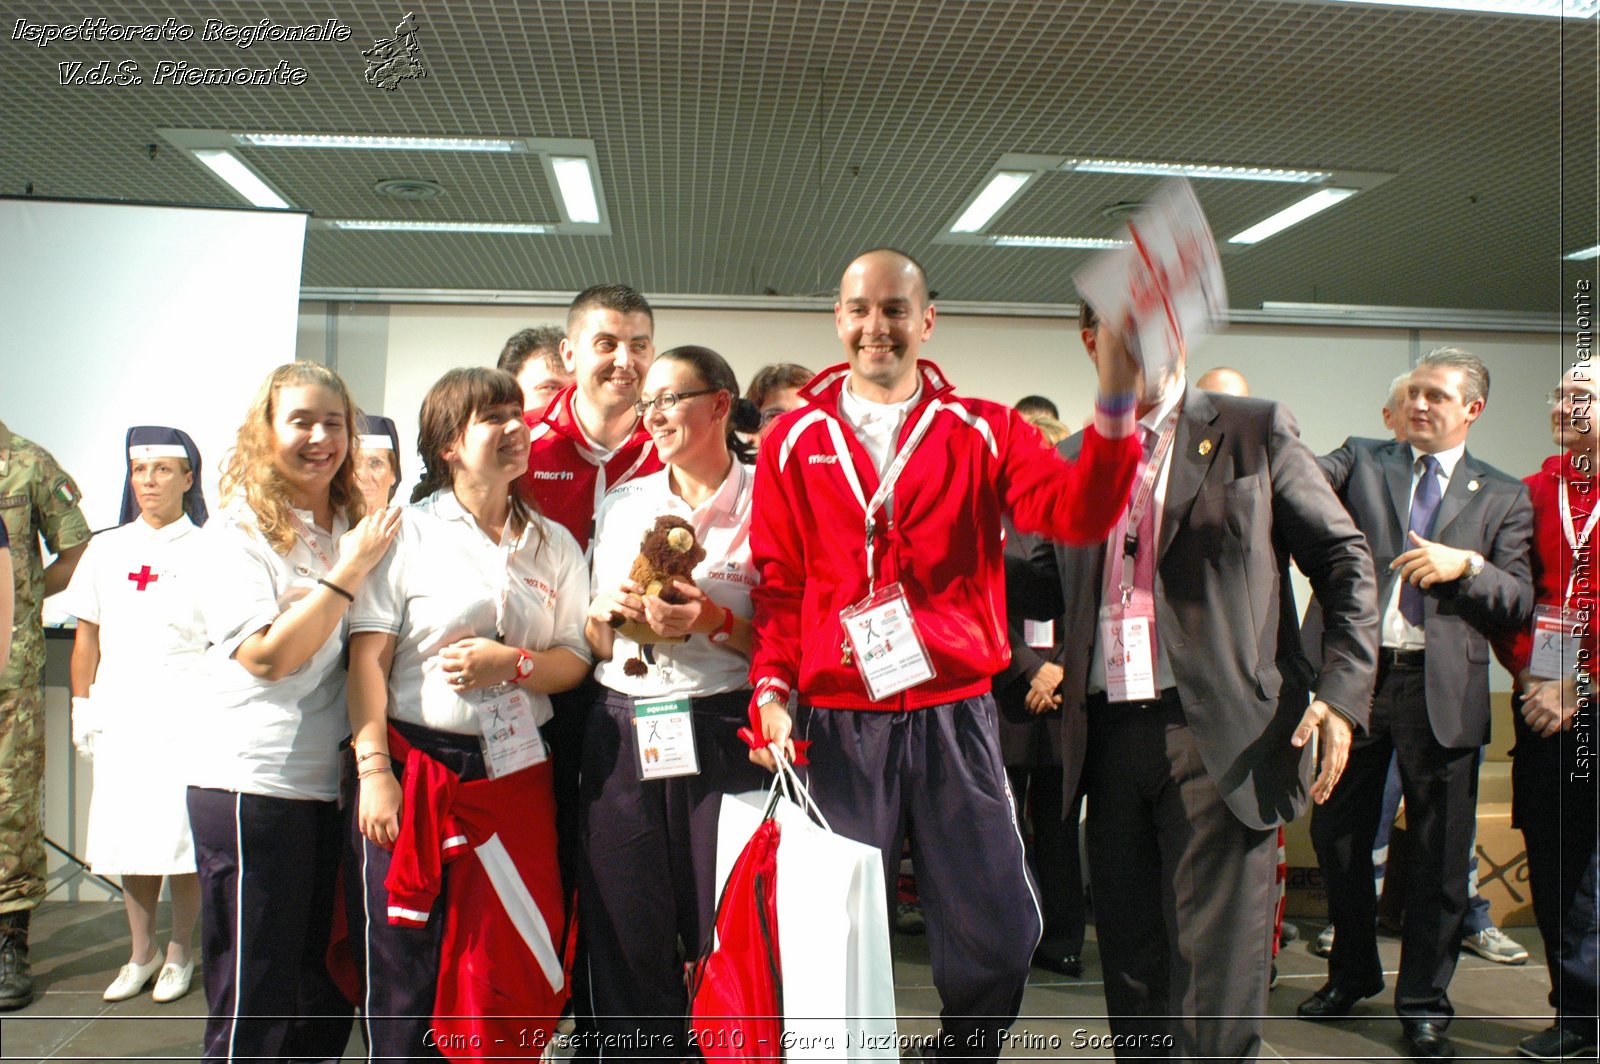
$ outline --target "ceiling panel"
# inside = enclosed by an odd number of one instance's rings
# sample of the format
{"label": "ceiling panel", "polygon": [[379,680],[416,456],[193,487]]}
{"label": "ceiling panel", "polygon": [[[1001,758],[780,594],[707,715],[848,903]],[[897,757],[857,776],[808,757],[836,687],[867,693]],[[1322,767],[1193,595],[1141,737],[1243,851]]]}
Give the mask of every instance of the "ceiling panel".
{"label": "ceiling panel", "polygon": [[[0,125],[0,193],[235,205],[235,195],[157,135],[158,128],[582,138],[595,143],[613,231],[607,237],[309,232],[304,276],[307,286],[570,290],[617,278],[653,293],[804,294],[828,289],[853,251],[888,242],[924,257],[946,299],[1019,302],[1067,301],[1079,251],[944,246],[932,242],[1003,153],[1286,165],[1392,173],[1395,177],[1312,221],[1226,259],[1234,306],[1277,300],[1532,311],[1557,309],[1583,266],[1562,266],[1560,253],[1595,241],[1595,23],[1283,0],[739,0],[360,3],[221,0],[163,5],[21,1],[9,4]],[[556,208],[536,158],[252,149],[247,156],[297,204],[321,216],[549,222]],[[1110,229],[1099,208],[1149,191],[1150,179],[1054,174],[1036,183],[991,231],[1097,235]],[[190,41],[31,43],[14,39],[15,19],[59,25],[97,17],[138,25],[164,16],[196,30]],[[412,10],[426,75],[385,92],[365,82],[362,52]],[[1295,197],[1283,186],[1210,182],[1199,191],[1221,237]],[[153,84],[159,63],[270,68],[281,61],[306,72],[303,85],[217,86]],[[348,42],[201,41],[208,17],[235,26],[311,24],[335,17],[352,30]],[[63,85],[61,63],[138,63],[141,85]],[[422,204],[382,199],[371,188],[383,178],[434,179],[446,194]]]}

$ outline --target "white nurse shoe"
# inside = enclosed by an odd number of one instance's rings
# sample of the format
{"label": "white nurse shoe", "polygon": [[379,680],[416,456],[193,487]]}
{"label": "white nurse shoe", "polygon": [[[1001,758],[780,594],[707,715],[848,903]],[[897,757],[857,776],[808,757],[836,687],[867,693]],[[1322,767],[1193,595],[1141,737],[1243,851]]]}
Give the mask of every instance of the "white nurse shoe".
{"label": "white nurse shoe", "polygon": [[123,965],[114,981],[104,992],[103,999],[108,1002],[116,1002],[129,999],[139,995],[161,968],[163,963],[163,955],[158,952],[147,964],[130,963]]}
{"label": "white nurse shoe", "polygon": [[157,1003],[169,1003],[185,996],[190,991],[194,965],[193,959],[182,965],[168,962],[161,970],[152,993],[152,1000]]}

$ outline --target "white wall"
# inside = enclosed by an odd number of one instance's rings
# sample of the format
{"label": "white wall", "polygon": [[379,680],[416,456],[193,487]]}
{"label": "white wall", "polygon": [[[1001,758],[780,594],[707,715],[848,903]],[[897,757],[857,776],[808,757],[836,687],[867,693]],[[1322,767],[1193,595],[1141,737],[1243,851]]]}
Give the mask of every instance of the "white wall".
{"label": "white wall", "polygon": [[[1472,432],[1470,446],[1477,456],[1520,478],[1533,470],[1550,449],[1544,396],[1559,376],[1563,349],[1557,335],[1465,332],[1438,334],[1401,329],[1236,325],[1191,354],[1193,373],[1224,363],[1244,372],[1256,395],[1283,400],[1298,417],[1306,443],[1319,453],[1333,449],[1349,435],[1384,436],[1380,412],[1389,383],[1423,353],[1447,343],[1464,346],[1484,359],[1492,375],[1491,402]],[[523,327],[564,321],[564,307],[344,304],[336,308],[333,353],[363,407],[396,418],[405,450],[414,445],[417,409],[427,388],[446,370],[459,365],[492,364],[507,337]],[[944,314],[923,353],[941,366],[962,393],[1008,403],[1033,392],[1054,398],[1070,426],[1090,416],[1095,380],[1071,319]],[[818,370],[843,358],[827,311],[679,310],[657,310],[657,349],[688,343],[701,343],[725,354],[743,382],[768,362],[795,361]],[[326,304],[309,302],[301,307],[300,356],[323,361],[329,348]],[[373,365],[375,337],[381,334],[388,352],[380,370]],[[417,467],[413,452],[405,464],[409,476]],[[373,319],[387,317],[384,330]]]}

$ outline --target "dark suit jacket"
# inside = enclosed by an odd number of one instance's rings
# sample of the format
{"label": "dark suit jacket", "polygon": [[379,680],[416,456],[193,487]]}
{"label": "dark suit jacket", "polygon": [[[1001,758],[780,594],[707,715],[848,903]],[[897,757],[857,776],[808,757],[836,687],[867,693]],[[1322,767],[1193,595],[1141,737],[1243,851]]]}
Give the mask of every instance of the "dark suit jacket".
{"label": "dark suit jacket", "polygon": [[[1036,672],[1048,661],[1062,664],[1064,627],[1060,618],[1055,618],[1054,646],[1042,649],[1029,646],[1024,635],[1024,622],[1028,619],[1019,609],[1017,596],[1008,593],[1008,628],[1011,662],[993,681],[993,694],[999,713],[999,735],[1003,761],[1007,768],[1053,766],[1060,765],[1062,715],[1059,709],[1036,715],[1026,707],[1026,695]],[[1008,560],[1026,560],[1040,542],[1039,537],[1017,532],[1008,519],[1002,522],[1006,534],[1005,555]],[[1008,564],[1007,587],[1016,574],[1028,579],[1026,571]]]}
{"label": "dark suit jacket", "polygon": [[[1315,682],[1318,696],[1364,727],[1376,668],[1377,624],[1374,569],[1362,535],[1329,489],[1290,412],[1275,403],[1206,393],[1190,387],[1185,392],[1171,457],[1157,560],[1157,638],[1165,646],[1183,706],[1209,773],[1240,822],[1257,829],[1274,827],[1300,814],[1306,806],[1312,769],[1308,747],[1298,752],[1289,744]],[[1029,560],[1043,578],[1020,605],[1032,616],[1066,615],[1063,758],[1069,795],[1077,786],[1087,737],[1086,688],[1101,593],[1104,546],[1073,548],[1047,544]],[[1292,556],[1328,608],[1324,669],[1318,679],[1301,651],[1297,613],[1287,569]],[[1061,444],[1063,454],[1075,454],[1079,435]],[[1040,594],[1053,586],[1059,597]]]}
{"label": "dark suit jacket", "polygon": [[[1431,540],[1482,554],[1487,562],[1477,579],[1435,585],[1424,591],[1427,709],[1434,736],[1445,748],[1480,746],[1490,739],[1490,705],[1488,685],[1489,636],[1529,623],[1533,600],[1530,561],[1532,507],[1525,484],[1464,453],[1440,502]],[[1390,562],[1412,546],[1407,537],[1414,456],[1409,446],[1398,442],[1351,438],[1335,451],[1316,460],[1367,540],[1378,573],[1380,615],[1397,575],[1389,570]]]}

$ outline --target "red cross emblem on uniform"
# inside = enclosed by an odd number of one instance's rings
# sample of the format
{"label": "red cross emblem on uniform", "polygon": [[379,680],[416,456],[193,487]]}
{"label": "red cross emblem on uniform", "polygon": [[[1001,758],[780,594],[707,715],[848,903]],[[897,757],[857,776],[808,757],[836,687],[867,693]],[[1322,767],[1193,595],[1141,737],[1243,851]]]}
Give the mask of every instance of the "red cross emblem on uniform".
{"label": "red cross emblem on uniform", "polygon": [[128,579],[135,582],[139,591],[145,590],[149,584],[159,579],[158,574],[152,573],[148,565],[144,565],[139,572],[128,574]]}

